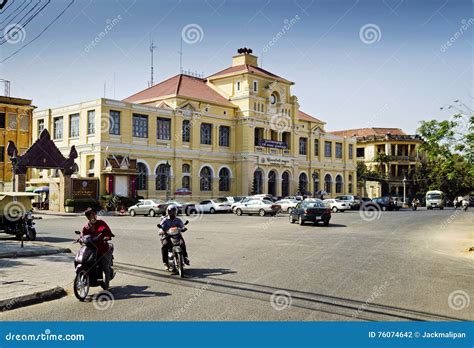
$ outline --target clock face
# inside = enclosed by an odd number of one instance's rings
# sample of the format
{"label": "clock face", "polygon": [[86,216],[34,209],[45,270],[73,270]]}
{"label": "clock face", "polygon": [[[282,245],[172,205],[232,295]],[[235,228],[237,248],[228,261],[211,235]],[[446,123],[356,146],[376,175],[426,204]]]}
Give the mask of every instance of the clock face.
{"label": "clock face", "polygon": [[270,102],[272,105],[276,103],[276,98],[275,94],[272,94],[270,97]]}

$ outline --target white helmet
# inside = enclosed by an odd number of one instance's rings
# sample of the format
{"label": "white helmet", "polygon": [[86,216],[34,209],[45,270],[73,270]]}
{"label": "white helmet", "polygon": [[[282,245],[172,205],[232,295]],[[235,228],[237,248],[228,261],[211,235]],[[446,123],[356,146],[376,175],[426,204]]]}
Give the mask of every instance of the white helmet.
{"label": "white helmet", "polygon": [[169,204],[171,205],[168,205],[166,211],[167,209],[167,213],[168,213],[172,210],[176,210],[177,212],[177,206],[173,204]]}

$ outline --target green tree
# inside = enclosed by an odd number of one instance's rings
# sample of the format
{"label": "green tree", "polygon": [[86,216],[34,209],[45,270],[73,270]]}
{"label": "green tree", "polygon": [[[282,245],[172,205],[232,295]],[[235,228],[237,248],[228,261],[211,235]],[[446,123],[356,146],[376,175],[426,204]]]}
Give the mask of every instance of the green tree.
{"label": "green tree", "polygon": [[473,190],[474,186],[473,146],[474,138],[474,116],[468,117],[460,113],[452,116],[450,120],[436,121],[438,120],[422,121],[417,133],[423,138],[424,142],[421,146],[424,156],[422,161],[410,175],[418,194],[424,194],[427,190],[439,189],[446,193],[449,198],[453,198],[458,195],[464,195]]}

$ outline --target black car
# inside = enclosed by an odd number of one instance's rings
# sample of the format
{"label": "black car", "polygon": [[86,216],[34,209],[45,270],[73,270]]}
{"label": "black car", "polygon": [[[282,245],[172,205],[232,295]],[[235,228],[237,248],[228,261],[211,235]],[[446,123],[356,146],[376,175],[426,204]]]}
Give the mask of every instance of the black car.
{"label": "black car", "polygon": [[371,202],[365,202],[363,206],[365,210],[370,207],[374,208],[378,210],[387,211],[399,210],[401,208],[400,207],[394,200],[387,196],[383,197],[374,198]]}
{"label": "black car", "polygon": [[315,224],[319,222],[323,222],[324,226],[328,226],[331,218],[331,210],[324,204],[322,200],[313,200],[309,201],[303,201],[297,204],[295,208],[290,211],[289,218],[290,223],[294,223],[297,221],[301,225],[308,221]]}

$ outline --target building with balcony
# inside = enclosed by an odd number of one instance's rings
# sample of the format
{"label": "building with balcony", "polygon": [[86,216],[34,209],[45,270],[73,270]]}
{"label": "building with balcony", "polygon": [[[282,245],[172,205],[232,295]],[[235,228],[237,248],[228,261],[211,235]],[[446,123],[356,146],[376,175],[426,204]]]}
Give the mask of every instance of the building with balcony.
{"label": "building with balcony", "polygon": [[[382,182],[368,181],[365,188],[362,188],[361,195],[367,195],[371,198],[391,194],[389,195],[403,196],[403,181],[421,160],[420,146],[423,142],[421,137],[417,135],[408,135],[399,128],[363,128],[330,132],[338,136],[355,137],[357,141],[356,152],[356,159],[365,163],[368,168],[379,172],[386,179]],[[405,180],[406,190],[410,191],[410,182]]]}
{"label": "building with balcony", "polygon": [[[324,190],[330,195],[355,193],[356,177],[355,138],[339,136],[325,132],[324,122],[301,111],[297,97],[291,94],[292,82],[260,68],[250,50],[239,50],[239,54],[233,57],[231,66],[206,78],[179,74],[122,100],[100,99],[34,112],[33,140],[37,138],[42,129],[47,128],[59,149],[66,155],[73,144],[77,150],[77,175],[99,177],[101,194],[138,195],[151,198],[163,198],[185,193],[188,199],[198,200],[212,197],[266,193],[281,197],[298,193],[309,194]],[[37,171],[32,183],[46,182],[55,174],[50,171]]]}
{"label": "building with balcony", "polygon": [[2,132],[0,139],[0,191],[12,191],[12,166],[6,150],[9,140],[17,144],[19,155],[23,154],[27,150],[31,144],[31,130],[32,116],[34,107],[31,100],[6,96],[0,96],[0,128]]}

